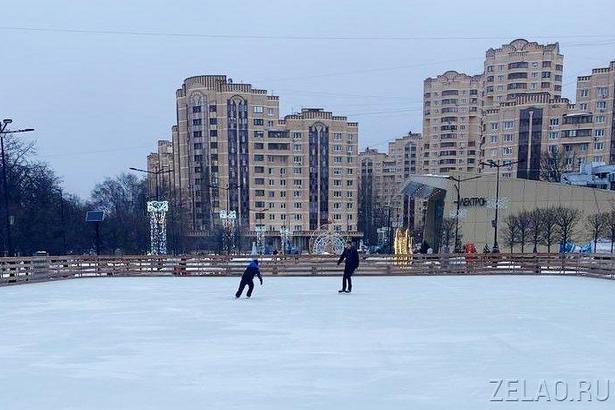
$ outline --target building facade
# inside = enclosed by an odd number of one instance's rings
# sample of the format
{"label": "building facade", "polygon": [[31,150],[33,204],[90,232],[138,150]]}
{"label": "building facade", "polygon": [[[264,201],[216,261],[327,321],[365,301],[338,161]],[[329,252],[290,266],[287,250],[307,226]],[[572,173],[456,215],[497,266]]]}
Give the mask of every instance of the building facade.
{"label": "building facade", "polygon": [[360,153],[361,172],[360,187],[360,223],[359,227],[368,245],[382,242],[382,235],[378,235],[378,230],[391,229],[413,226],[414,222],[414,204],[401,194],[400,188],[409,176],[417,173],[420,163],[423,144],[421,134],[409,132],[409,133],[388,143],[388,153],[384,153],[372,148],[367,148]]}
{"label": "building facade", "polygon": [[482,77],[478,75],[472,76],[454,71],[449,71],[434,78],[429,78],[424,81],[424,95],[423,142],[421,170],[425,173],[439,174],[454,171],[473,172],[477,170],[479,158],[478,148],[481,134],[481,110],[482,102],[481,93]]}
{"label": "building facade", "polygon": [[608,67],[598,68],[593,69],[591,75],[577,77],[577,83],[576,100],[579,111],[583,112],[592,113],[594,126],[593,132],[597,142],[602,142],[605,146],[604,153],[595,156],[594,162],[598,162],[603,161],[611,164],[615,163],[615,61],[611,61]]}
{"label": "building facade", "polygon": [[615,163],[614,108],[615,62],[604,68],[593,69],[592,75],[577,77],[577,105],[562,97],[563,56],[557,43],[543,45],[522,39],[517,39],[496,49],[487,50],[484,62],[484,72],[474,76],[449,71],[435,78],[426,78],[424,86],[424,149],[422,167],[423,173],[442,174],[453,172],[472,172],[495,173],[497,168],[483,165],[492,161],[504,165],[500,169],[502,176],[535,179],[560,180],[562,172],[577,171],[581,165],[593,163]]}
{"label": "building facade", "polygon": [[358,124],[321,109],[306,109],[280,119],[279,98],[268,94],[266,90],[253,88],[250,84],[240,84],[220,75],[205,75],[187,78],[176,94],[177,110],[177,123],[172,129],[173,173],[172,180],[178,195],[178,206],[185,210],[184,232],[195,238],[206,237],[222,225],[224,216],[234,213],[233,221],[240,237],[248,240],[255,237],[257,231],[264,231],[269,246],[279,249],[282,231],[290,231],[291,240],[298,248],[306,249],[313,232],[326,225],[349,236],[357,236],[358,190]]}
{"label": "building facade", "polygon": [[555,99],[561,97],[562,90],[563,56],[560,52],[558,43],[542,45],[535,42],[530,42],[524,39],[517,39],[507,44],[503,45],[499,48],[487,50],[484,63],[484,72],[482,76],[482,88],[484,108],[488,109],[497,106],[501,103],[514,100],[519,96],[529,93],[545,93]]}

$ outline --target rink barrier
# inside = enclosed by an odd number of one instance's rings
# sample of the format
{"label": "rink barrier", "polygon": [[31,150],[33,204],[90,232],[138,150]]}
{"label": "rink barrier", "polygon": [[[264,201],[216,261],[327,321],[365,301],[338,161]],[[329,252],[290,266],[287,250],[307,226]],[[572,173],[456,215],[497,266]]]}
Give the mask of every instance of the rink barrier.
{"label": "rink barrier", "polygon": [[[0,286],[23,283],[76,278],[101,277],[172,277],[195,276],[240,276],[251,256],[228,256],[68,256],[14,257],[0,258]],[[569,255],[549,254],[434,254],[399,257],[384,255],[361,255],[361,265],[355,274],[364,276],[457,275],[543,275],[584,276],[608,279],[615,279],[615,255],[593,254],[573,254]],[[267,276],[339,276],[342,270],[335,256],[324,256],[306,255],[302,256],[263,256],[259,258],[262,273]]]}

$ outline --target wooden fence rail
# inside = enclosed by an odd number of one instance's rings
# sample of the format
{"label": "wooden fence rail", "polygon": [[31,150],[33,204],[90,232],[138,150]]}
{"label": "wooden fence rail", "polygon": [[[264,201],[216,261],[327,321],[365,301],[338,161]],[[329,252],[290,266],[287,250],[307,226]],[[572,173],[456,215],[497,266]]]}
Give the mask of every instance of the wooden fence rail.
{"label": "wooden fence rail", "polygon": [[[381,255],[361,256],[361,265],[356,274],[377,276],[382,275],[560,275],[586,276],[613,279],[615,274],[615,256],[598,254],[475,254],[471,255],[437,254],[433,255],[414,255],[410,257],[400,257]],[[120,257],[62,256],[0,258],[0,286],[30,282],[75,278],[111,276],[240,276],[251,256],[213,256],[124,256]],[[264,256],[259,259],[263,275],[292,276],[324,276],[341,275],[336,256],[311,256]]]}

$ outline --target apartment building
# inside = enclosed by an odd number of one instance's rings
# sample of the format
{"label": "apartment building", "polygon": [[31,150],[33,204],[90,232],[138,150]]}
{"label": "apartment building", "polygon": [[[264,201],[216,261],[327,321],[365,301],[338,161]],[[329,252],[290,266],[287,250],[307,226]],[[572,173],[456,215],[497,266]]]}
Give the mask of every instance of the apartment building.
{"label": "apartment building", "polygon": [[280,119],[279,110],[279,98],[249,84],[237,83],[223,75],[206,75],[187,78],[176,94],[177,110],[177,124],[172,128],[173,178],[174,188],[179,192],[178,203],[189,217],[184,231],[195,238],[206,237],[221,225],[221,212],[234,211],[240,235],[247,241],[256,236],[256,230],[265,230],[268,245],[279,248],[281,231],[290,230],[292,240],[298,248],[307,249],[312,232],[327,224],[349,236],[357,236],[358,190],[358,124],[319,108],[309,108]]}
{"label": "apartment building", "polygon": [[423,172],[438,174],[453,172],[496,172],[495,168],[483,168],[477,163],[492,160],[512,163],[501,172],[503,176],[536,179],[541,178],[541,166],[563,166],[563,171],[572,171],[587,163],[615,163],[615,140],[613,94],[615,90],[615,61],[607,67],[593,69],[591,75],[578,77],[576,105],[562,97],[563,56],[557,43],[543,45],[522,39],[517,39],[496,49],[486,50],[483,74],[472,76],[449,71],[435,78],[426,79],[424,85],[424,147],[422,165]]}
{"label": "apartment building", "polygon": [[[615,84],[615,62],[611,62],[609,67],[593,69],[591,75],[577,77],[577,103],[573,104],[567,99],[545,93],[530,93],[516,97],[515,99],[484,110],[483,115],[483,137],[481,147],[482,158],[511,162],[522,160],[521,164],[511,164],[501,173],[505,177],[515,176],[521,178],[537,179],[545,177],[545,168],[549,169],[549,160],[561,162],[557,167],[566,172],[575,172],[585,165],[611,163],[615,162],[615,142],[613,124],[613,96]],[[483,173],[495,172],[494,168],[484,168]]]}
{"label": "apartment building", "polygon": [[361,169],[361,175],[359,195],[359,227],[367,244],[374,244],[378,243],[378,237],[377,230],[381,228],[389,226],[388,215],[388,210],[391,203],[391,197],[390,192],[395,189],[395,161],[390,158],[388,154],[369,147],[360,153],[359,157]]}
{"label": "apartment building", "polygon": [[611,61],[608,67],[598,68],[593,69],[591,75],[578,77],[576,95],[577,107],[579,111],[592,114],[593,118],[593,134],[596,143],[604,145],[604,149],[598,156],[597,152],[592,159],[593,162],[604,162],[612,164],[615,163],[615,75],[615,61]]}
{"label": "apartment building", "polygon": [[530,42],[524,39],[517,39],[507,44],[503,45],[499,48],[487,50],[484,63],[484,73],[482,77],[482,90],[484,97],[484,108],[488,109],[497,106],[501,103],[514,100],[519,96],[529,93],[546,93],[554,99],[561,97],[563,68],[563,56],[560,52],[558,43],[542,45],[535,42]]}
{"label": "apartment building", "polygon": [[448,71],[434,78],[429,78],[424,81],[423,156],[421,168],[424,173],[438,174],[447,173],[453,171],[476,172],[478,163],[478,146],[480,141],[481,121],[481,91],[482,79],[480,75],[472,76],[454,71]]}
{"label": "apartment building", "polygon": [[376,243],[377,238],[376,229],[386,227],[397,228],[413,226],[414,204],[400,192],[400,188],[409,176],[416,173],[420,162],[422,146],[422,134],[409,132],[409,133],[388,143],[388,153],[384,153],[372,148],[367,148],[360,153],[361,173],[360,200],[360,229],[369,244]]}
{"label": "apartment building", "polygon": [[151,200],[157,199],[162,200],[170,200],[172,195],[173,179],[173,149],[172,142],[167,140],[157,140],[157,151],[149,154],[147,158],[147,171],[148,169],[147,179],[149,198]]}

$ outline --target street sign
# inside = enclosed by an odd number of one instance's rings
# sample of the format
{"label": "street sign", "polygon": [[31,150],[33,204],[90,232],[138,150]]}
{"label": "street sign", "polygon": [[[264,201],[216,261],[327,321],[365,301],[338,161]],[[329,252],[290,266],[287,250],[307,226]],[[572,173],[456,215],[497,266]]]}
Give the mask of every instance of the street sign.
{"label": "street sign", "polygon": [[87,211],[86,216],[86,222],[99,222],[103,221],[104,217],[104,211]]}

